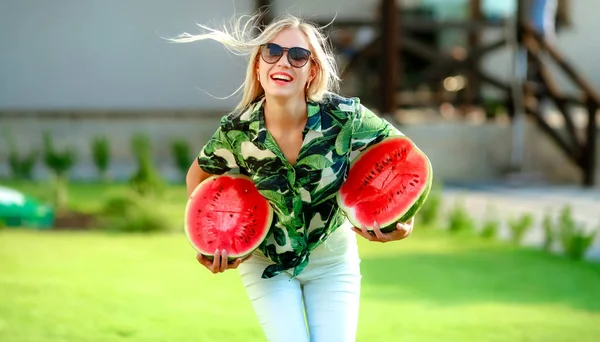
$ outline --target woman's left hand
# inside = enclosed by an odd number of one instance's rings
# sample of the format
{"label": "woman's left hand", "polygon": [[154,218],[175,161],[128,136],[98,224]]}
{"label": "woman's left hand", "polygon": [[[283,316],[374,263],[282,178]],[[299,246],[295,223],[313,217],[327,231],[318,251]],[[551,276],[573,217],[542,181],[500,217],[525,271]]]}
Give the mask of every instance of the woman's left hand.
{"label": "woman's left hand", "polygon": [[385,233],[381,232],[379,224],[375,221],[374,224],[373,233],[368,231],[364,225],[360,228],[352,227],[353,230],[358,234],[371,241],[383,242],[382,243],[391,241],[400,240],[407,238],[411,233],[413,229],[414,221],[414,217],[407,222],[403,223],[397,223],[396,227],[397,229],[391,232]]}

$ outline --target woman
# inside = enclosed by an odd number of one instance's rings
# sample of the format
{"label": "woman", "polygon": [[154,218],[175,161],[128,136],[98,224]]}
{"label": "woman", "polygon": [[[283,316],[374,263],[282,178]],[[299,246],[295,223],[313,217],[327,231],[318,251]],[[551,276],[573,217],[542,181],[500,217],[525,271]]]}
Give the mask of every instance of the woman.
{"label": "woman", "polygon": [[213,174],[242,173],[251,177],[261,193],[272,205],[275,215],[269,236],[251,258],[227,264],[227,250],[215,251],[213,262],[198,254],[197,260],[213,273],[237,268],[268,341],[355,341],[359,307],[360,282],[361,278],[356,234],[369,240],[383,242],[403,239],[410,234],[414,223],[399,224],[394,232],[383,234],[376,223],[371,228],[374,234],[367,231],[367,227],[351,227],[336,202],[335,195],[345,178],[351,160],[362,150],[387,136],[401,133],[360,104],[357,98],[345,98],[335,94],[338,81],[334,59],[324,35],[313,26],[291,15],[271,22],[257,37],[248,37],[246,27],[231,32],[208,29],[209,33],[196,36],[185,34],[175,41],[217,40],[236,53],[249,53],[250,57],[241,101],[234,111],[222,119],[219,127],[191,165],[187,177],[188,197],[199,183]]}

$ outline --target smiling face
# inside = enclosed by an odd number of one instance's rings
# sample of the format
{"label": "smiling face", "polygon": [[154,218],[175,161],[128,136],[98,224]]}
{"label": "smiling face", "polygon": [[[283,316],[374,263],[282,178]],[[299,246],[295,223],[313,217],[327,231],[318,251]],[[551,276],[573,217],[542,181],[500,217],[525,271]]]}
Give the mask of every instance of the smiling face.
{"label": "smiling face", "polygon": [[[265,62],[259,52],[258,63],[258,71],[261,85],[267,97],[288,98],[299,96],[305,97],[306,83],[313,79],[315,74],[314,69],[315,67],[313,62],[309,57],[307,63],[303,66],[298,68],[291,65],[288,59],[290,52],[287,48],[298,47],[310,50],[308,40],[302,31],[297,28],[286,28],[277,34],[270,42],[278,45],[284,48],[283,54],[279,60],[272,64]],[[292,57],[298,57],[296,53],[292,53]]]}

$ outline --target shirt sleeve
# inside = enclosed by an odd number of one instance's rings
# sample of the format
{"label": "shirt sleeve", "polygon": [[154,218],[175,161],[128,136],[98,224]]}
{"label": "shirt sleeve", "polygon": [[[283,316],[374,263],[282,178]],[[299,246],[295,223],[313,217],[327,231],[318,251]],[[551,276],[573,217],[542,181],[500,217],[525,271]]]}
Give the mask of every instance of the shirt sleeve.
{"label": "shirt sleeve", "polygon": [[351,147],[350,159],[352,160],[359,153],[368,147],[390,136],[405,135],[388,121],[380,117],[379,117],[363,105],[357,102],[352,124],[352,132],[350,141]]}
{"label": "shirt sleeve", "polygon": [[239,169],[239,167],[235,157],[236,153],[223,128],[226,117],[222,117],[220,125],[208,141],[199,152],[197,159],[199,165],[201,169],[210,174],[219,175],[226,173],[234,169]]}

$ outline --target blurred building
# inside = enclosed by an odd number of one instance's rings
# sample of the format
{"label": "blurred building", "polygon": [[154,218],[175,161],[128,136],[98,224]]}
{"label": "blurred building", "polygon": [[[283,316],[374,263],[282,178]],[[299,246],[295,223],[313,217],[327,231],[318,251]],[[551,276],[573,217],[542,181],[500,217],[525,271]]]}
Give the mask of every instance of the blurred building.
{"label": "blurred building", "polygon": [[[185,32],[198,33],[197,22],[215,25],[225,23],[235,14],[251,14],[255,9],[255,1],[247,0],[224,1],[192,0],[166,1],[138,0],[70,1],[66,0],[44,1],[23,0],[0,3],[0,175],[8,175],[6,160],[8,149],[4,141],[6,130],[15,136],[19,149],[26,151],[41,146],[41,131],[53,131],[59,145],[74,145],[81,156],[73,176],[79,178],[93,177],[94,171],[89,155],[89,142],[94,135],[107,135],[111,140],[117,178],[126,176],[133,166],[128,142],[134,132],[144,132],[152,137],[160,167],[167,175],[175,172],[171,164],[169,142],[175,138],[186,138],[197,151],[215,128],[219,118],[236,103],[237,95],[222,99],[234,93],[242,81],[246,66],[244,58],[230,54],[217,43],[209,41],[186,44],[173,44],[164,39]],[[430,125],[415,125],[402,128],[430,153],[441,178],[450,181],[491,181],[501,176],[509,158],[511,130],[504,126],[483,125],[478,129],[454,123]],[[573,24],[562,29],[554,43],[588,78],[595,87],[600,88],[600,67],[591,51],[600,50],[600,41],[593,38],[597,27],[594,8],[600,9],[600,2],[573,1],[570,8]],[[379,0],[276,0],[271,11],[274,15],[289,12],[322,21],[354,19],[377,20]],[[534,127],[530,127],[535,143],[528,145],[528,170],[546,174],[553,182],[577,182],[577,170],[570,167]],[[429,5],[437,19],[464,18],[467,12],[467,0],[403,0],[406,9]],[[511,56],[507,48],[486,58],[484,68],[505,81],[510,78]],[[515,12],[515,0],[484,0],[484,15],[503,19]],[[440,44],[450,46],[462,38],[451,31],[440,36]],[[557,73],[557,82],[563,89],[574,89],[569,81]],[[358,44],[367,44],[373,36],[365,29],[359,37]],[[484,32],[484,39],[493,39],[495,32]],[[46,175],[40,165],[39,177]]]}

